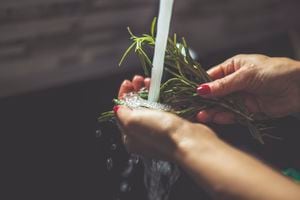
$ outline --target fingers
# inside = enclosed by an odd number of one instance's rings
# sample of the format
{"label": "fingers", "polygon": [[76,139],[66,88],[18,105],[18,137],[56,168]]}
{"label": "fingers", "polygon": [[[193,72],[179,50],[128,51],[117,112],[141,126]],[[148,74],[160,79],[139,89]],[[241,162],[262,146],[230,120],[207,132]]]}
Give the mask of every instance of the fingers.
{"label": "fingers", "polygon": [[135,91],[139,91],[143,86],[144,88],[144,77],[137,75],[135,75],[132,80],[132,83]]}
{"label": "fingers", "polygon": [[[236,123],[236,116],[232,113],[219,108],[210,108],[212,109],[207,109],[199,112],[196,116],[196,120],[199,122],[204,123],[208,123],[212,122],[218,124],[231,124]],[[250,113],[258,113],[260,110],[259,105],[256,99],[253,95],[246,93],[240,93],[241,96],[244,102],[247,109]]]}
{"label": "fingers", "polygon": [[222,78],[228,75],[233,73],[241,68],[242,64],[242,56],[238,55],[239,56],[235,56],[212,68],[208,70],[208,73],[211,77],[214,80]]}
{"label": "fingers", "polygon": [[218,112],[218,114],[217,112],[213,118],[213,122],[217,124],[231,124],[236,123],[235,119],[235,115],[233,113],[225,112]]}
{"label": "fingers", "polygon": [[208,73],[214,81],[211,82],[206,84],[200,85],[197,90],[197,91],[200,96],[207,97],[218,97],[226,95],[243,89],[245,87],[244,86],[243,82],[246,76],[244,76],[243,72],[242,74],[240,69],[244,64],[245,55],[237,55],[214,67],[209,70],[208,69]]}
{"label": "fingers", "polygon": [[135,134],[135,133],[130,131],[135,130],[136,132],[145,131],[144,129],[149,127],[154,129],[156,125],[152,125],[157,121],[157,117],[160,116],[160,113],[156,113],[159,111],[154,111],[146,109],[144,110],[132,110],[129,108],[125,106],[118,106],[117,105],[118,109],[114,109],[116,116],[120,126],[127,132],[128,132],[128,135]]}
{"label": "fingers", "polygon": [[132,83],[128,80],[124,80],[120,87],[118,95],[119,100],[120,99],[122,98],[124,94],[134,91],[134,87]]}
{"label": "fingers", "polygon": [[196,117],[197,121],[198,121],[202,123],[207,123],[212,122],[218,124],[231,124],[235,123],[235,115],[232,113],[223,111],[216,109],[208,109],[199,112]]}
{"label": "fingers", "polygon": [[144,84],[147,89],[149,90],[150,86],[150,78],[145,78],[144,80]]}
{"label": "fingers", "polygon": [[137,75],[135,75],[132,80],[132,81],[127,80],[123,81],[123,82],[120,87],[118,95],[119,100],[121,98],[127,93],[136,91],[136,92],[140,90],[141,88],[146,87],[148,90],[150,86],[150,78],[145,78],[141,76]]}
{"label": "fingers", "polygon": [[117,118],[118,122],[121,127],[121,128],[125,128],[128,127],[128,123],[129,125],[132,118],[132,110],[125,106],[119,106],[119,105],[114,107],[114,111]]}
{"label": "fingers", "polygon": [[231,74],[224,77],[225,78],[218,79],[214,81],[200,85],[197,89],[197,92],[200,96],[208,98],[215,97],[221,97],[232,93],[241,91],[242,90],[246,87],[246,81],[247,83],[246,76],[248,76],[242,73],[241,74],[241,70],[238,70]]}
{"label": "fingers", "polygon": [[131,110],[125,106],[121,106],[117,105],[119,106],[114,106],[113,110],[117,118],[117,124],[119,129],[121,133],[121,137],[122,141],[125,146],[126,150],[129,152],[134,152],[134,147],[136,146],[132,144],[133,142],[134,136],[132,136],[128,130],[127,124],[129,123],[131,114]]}
{"label": "fingers", "polygon": [[214,80],[222,78],[225,76],[224,70],[224,66],[223,65],[219,65],[217,66],[216,66],[208,70],[207,72],[212,79]]}

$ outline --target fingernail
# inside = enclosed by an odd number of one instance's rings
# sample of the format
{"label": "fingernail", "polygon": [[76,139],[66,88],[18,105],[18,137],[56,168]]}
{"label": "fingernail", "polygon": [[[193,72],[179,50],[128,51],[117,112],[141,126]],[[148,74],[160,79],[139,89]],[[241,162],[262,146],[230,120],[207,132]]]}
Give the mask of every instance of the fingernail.
{"label": "fingernail", "polygon": [[121,106],[117,105],[113,107],[113,110],[115,114],[116,114],[120,107]]}
{"label": "fingernail", "polygon": [[209,85],[205,84],[200,85],[197,89],[198,96],[199,95],[206,95],[211,93],[211,91]]}

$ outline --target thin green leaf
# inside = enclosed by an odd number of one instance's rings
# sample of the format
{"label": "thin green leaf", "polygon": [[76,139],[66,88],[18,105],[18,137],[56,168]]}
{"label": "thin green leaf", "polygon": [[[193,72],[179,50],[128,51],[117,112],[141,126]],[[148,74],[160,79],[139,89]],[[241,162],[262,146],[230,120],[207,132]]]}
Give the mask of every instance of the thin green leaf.
{"label": "thin green leaf", "polygon": [[128,56],[130,52],[133,48],[135,45],[135,43],[132,43],[125,52],[122,57],[118,65],[121,66],[126,57]]}
{"label": "thin green leaf", "polygon": [[142,48],[141,50],[140,48],[140,52],[144,57],[146,62],[152,69],[152,62],[151,61],[147,55]]}
{"label": "thin green leaf", "polygon": [[136,37],[132,32],[130,28],[131,27],[127,27],[127,29],[129,33],[132,38],[136,38]]}
{"label": "thin green leaf", "polygon": [[149,73],[145,59],[145,57],[140,53],[142,52],[138,51],[137,54],[138,57],[142,66],[144,72],[146,76],[147,76],[151,75]]}
{"label": "thin green leaf", "polygon": [[[181,43],[178,43],[176,34],[174,34],[172,38],[168,38],[165,60],[165,69],[169,74],[170,78],[162,84],[160,99],[162,103],[167,103],[174,107],[179,115],[187,119],[192,119],[199,110],[209,107],[220,107],[234,113],[237,117],[237,121],[241,124],[248,127],[249,131],[260,143],[264,142],[262,138],[269,135],[259,132],[265,130],[261,128],[261,121],[255,121],[253,115],[248,112],[243,102],[239,97],[231,96],[215,99],[205,99],[198,96],[196,92],[196,87],[202,83],[211,81],[211,79],[204,68],[196,61],[192,58],[185,38],[181,38]],[[152,62],[144,49],[153,49],[155,42],[155,38],[156,18],[154,18],[151,25],[150,35],[145,33],[141,36],[135,36],[128,26],[128,31],[133,42],[125,52],[121,59],[119,66],[133,49],[139,59],[146,75],[149,76],[149,70],[152,66]],[[147,96],[147,92],[143,91],[142,96]],[[102,116],[104,117],[111,117],[109,113]],[[115,101],[115,103],[123,103],[119,102]]]}
{"label": "thin green leaf", "polygon": [[173,38],[174,44],[177,44],[177,34],[175,32]]}
{"label": "thin green leaf", "polygon": [[151,31],[150,32],[152,37],[155,37],[154,33],[155,35],[155,28],[157,19],[155,16],[153,20],[152,19],[151,27]]}

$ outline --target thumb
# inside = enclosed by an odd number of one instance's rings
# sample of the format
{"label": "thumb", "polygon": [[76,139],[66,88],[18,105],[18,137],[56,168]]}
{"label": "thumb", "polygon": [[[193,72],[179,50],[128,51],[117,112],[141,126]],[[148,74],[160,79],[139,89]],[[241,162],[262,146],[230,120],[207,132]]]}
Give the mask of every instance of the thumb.
{"label": "thumb", "polygon": [[236,92],[240,91],[245,88],[245,84],[243,78],[244,75],[240,73],[240,70],[239,70],[235,72],[222,78],[215,80],[211,82],[200,85],[197,89],[197,92],[200,96],[209,98],[210,97],[220,97]]}
{"label": "thumb", "polygon": [[114,106],[113,110],[117,119],[118,122],[121,127],[127,127],[130,123],[132,116],[132,110],[125,106],[115,105],[117,106]]}

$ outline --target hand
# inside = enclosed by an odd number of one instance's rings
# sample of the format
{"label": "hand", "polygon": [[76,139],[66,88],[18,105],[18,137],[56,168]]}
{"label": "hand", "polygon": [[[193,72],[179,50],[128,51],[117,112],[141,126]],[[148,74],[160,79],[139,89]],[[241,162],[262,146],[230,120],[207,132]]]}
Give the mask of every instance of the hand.
{"label": "hand", "polygon": [[119,100],[120,99],[122,98],[124,94],[131,92],[138,91],[145,86],[148,90],[150,86],[150,78],[145,78],[141,76],[137,75],[135,75],[132,80],[133,81],[125,80],[124,80],[120,87],[118,95]]}
{"label": "hand", "polygon": [[[198,93],[204,98],[220,97],[237,92],[241,94],[244,99],[247,109],[253,113],[261,113],[270,117],[280,117],[300,111],[300,62],[295,61],[287,58],[273,58],[262,55],[237,55],[227,60],[223,63],[213,68],[208,71],[209,74],[215,81],[201,85],[198,89]],[[216,123],[226,124],[235,122],[235,116],[231,113],[225,112],[220,110],[212,109],[200,112],[197,116],[198,121],[203,122],[208,122],[212,121]]]}
{"label": "hand", "polygon": [[224,199],[224,197],[234,200],[263,199],[299,199],[300,191],[299,186],[250,156],[234,148],[223,142],[215,136],[214,132],[205,126],[200,124],[194,124],[180,118],[172,114],[159,111],[147,110],[132,110],[123,106],[115,109],[118,121],[125,137],[124,142],[129,152],[133,152],[148,157],[174,161],[193,178],[199,186],[203,187],[216,199]]}
{"label": "hand", "polygon": [[172,114],[164,112],[145,109],[143,110],[131,110],[125,106],[121,106],[116,109],[116,115],[121,129],[123,133],[123,141],[128,151],[132,153],[137,153],[149,157],[175,161],[179,156],[181,149],[187,149],[187,146],[199,146],[201,142],[207,139],[216,137],[213,131],[203,125],[191,123]]}
{"label": "hand", "polygon": [[[275,172],[263,164],[223,142],[216,137],[215,133],[204,125],[191,123],[172,114],[159,111],[147,110],[133,110],[122,106],[114,109],[120,126],[123,131],[123,136],[125,145],[129,152],[133,152],[148,157],[171,160],[178,164],[202,187],[208,190],[217,199],[227,197],[231,199],[297,199],[300,194],[299,187],[281,175]],[[126,93],[139,90],[142,86],[149,87],[150,79],[145,80],[143,77],[133,77],[132,82],[128,81],[124,81],[120,88],[119,97],[122,98],[123,94]]]}

